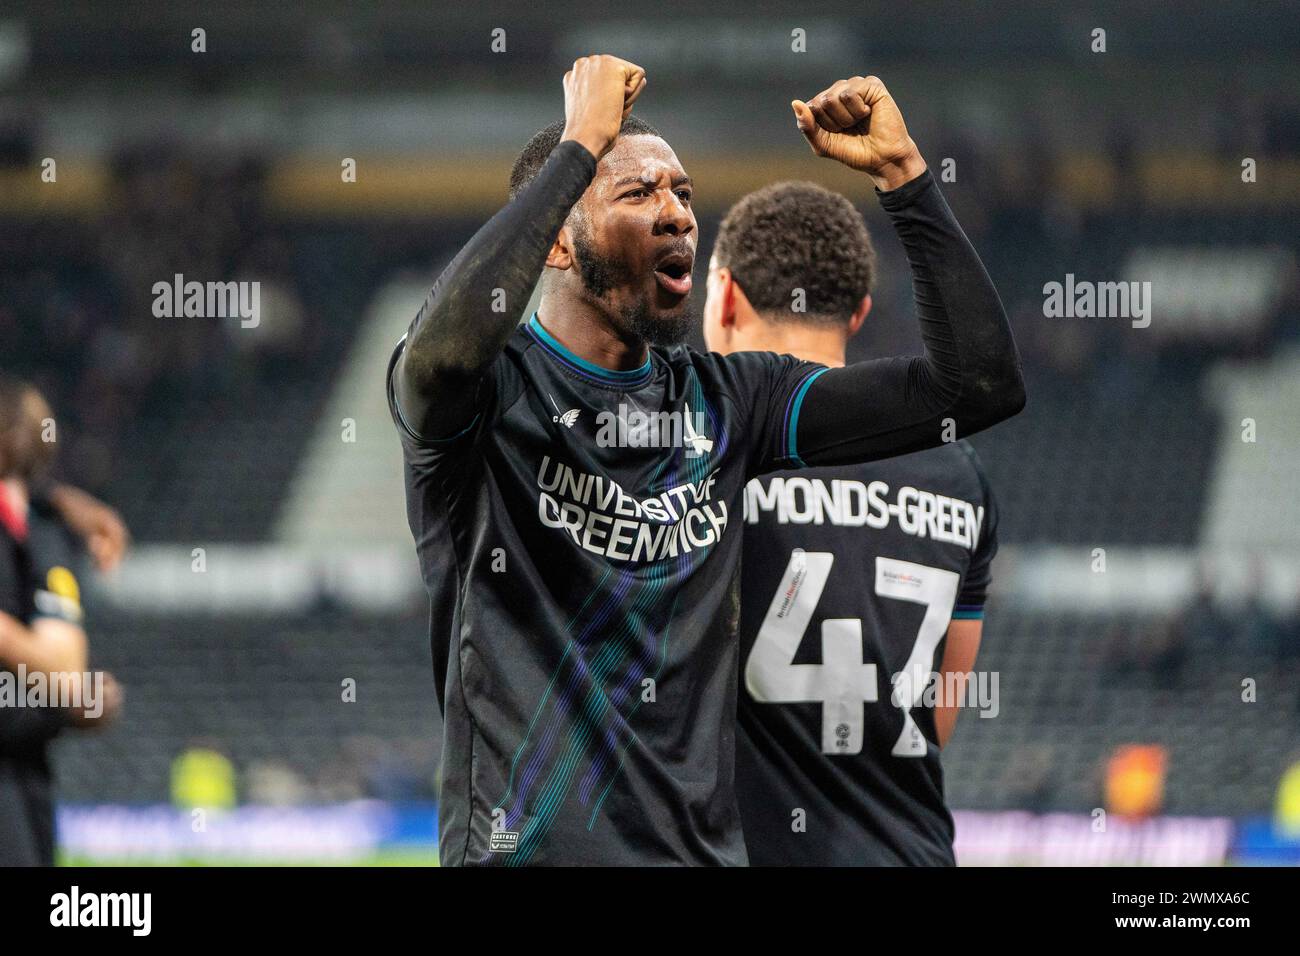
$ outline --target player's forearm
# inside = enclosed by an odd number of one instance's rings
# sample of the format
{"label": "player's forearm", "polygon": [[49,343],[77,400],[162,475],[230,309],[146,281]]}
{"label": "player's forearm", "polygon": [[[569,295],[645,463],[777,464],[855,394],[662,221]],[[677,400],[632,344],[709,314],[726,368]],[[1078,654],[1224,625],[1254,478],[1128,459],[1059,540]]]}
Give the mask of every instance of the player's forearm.
{"label": "player's forearm", "polygon": [[958,435],[969,434],[1016,414],[1026,403],[1019,357],[1004,308],[985,268],[944,199],[932,174],[927,171],[894,191],[879,194],[881,205],[887,212],[904,247],[912,274],[916,312],[925,349],[924,364],[917,369],[919,393],[956,422]]}
{"label": "player's forearm", "polygon": [[[935,706],[934,713],[938,746],[942,749],[946,746],[954,731],[960,709],[959,704],[950,702]],[[964,693],[967,681],[970,677],[964,673],[947,679],[952,681],[952,685],[959,700]]]}
{"label": "player's forearm", "polygon": [[905,247],[912,271],[916,309],[925,348],[924,357],[878,359],[826,371],[810,384],[797,421],[797,444],[802,462],[813,466],[873,460],[929,448],[981,430],[1020,411],[1026,399],[1017,350],[996,289],[927,171],[881,198]]}
{"label": "player's forearm", "polygon": [[504,348],[543,269],[547,255],[571,209],[584,192],[595,172],[596,160],[579,142],[561,141],[535,180],[476,233],[437,279],[416,320],[396,370],[395,388],[402,411],[423,432],[432,412],[445,410],[474,385]]}
{"label": "player's forearm", "polygon": [[0,614],[0,665],[12,670],[22,666],[30,673],[61,674],[80,674],[86,669],[87,651],[84,634],[79,628],[61,621],[52,621],[48,627],[29,627],[7,614]]}
{"label": "player's forearm", "polygon": [[130,542],[130,533],[120,514],[115,510],[86,492],[65,484],[48,481],[33,490],[32,507],[34,512],[47,515],[63,522],[81,539],[99,569],[105,573],[114,569],[124,557]]}
{"label": "player's forearm", "polygon": [[939,671],[938,692],[934,714],[938,744],[942,748],[946,746],[953,734],[960,710],[966,699],[966,687],[972,676],[982,637],[983,621],[978,619],[955,619],[950,622],[945,641],[945,649]]}

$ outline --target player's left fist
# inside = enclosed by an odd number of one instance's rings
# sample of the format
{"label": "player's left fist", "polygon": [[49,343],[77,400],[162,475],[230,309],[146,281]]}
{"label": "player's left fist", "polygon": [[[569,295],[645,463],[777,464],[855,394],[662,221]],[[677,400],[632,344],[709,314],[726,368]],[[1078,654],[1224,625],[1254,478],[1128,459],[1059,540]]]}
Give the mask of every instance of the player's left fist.
{"label": "player's left fist", "polygon": [[808,101],[794,100],[791,104],[799,129],[815,153],[869,174],[882,191],[895,189],[924,172],[926,165],[907,130],[899,108],[881,80],[876,76],[856,77],[838,81]]}

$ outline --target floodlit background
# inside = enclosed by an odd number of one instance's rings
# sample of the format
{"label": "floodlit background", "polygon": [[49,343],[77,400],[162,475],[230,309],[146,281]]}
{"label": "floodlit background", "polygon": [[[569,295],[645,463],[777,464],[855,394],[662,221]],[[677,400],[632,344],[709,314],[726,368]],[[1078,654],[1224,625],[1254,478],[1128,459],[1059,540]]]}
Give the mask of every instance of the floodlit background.
{"label": "floodlit background", "polygon": [[[1296,276],[1300,194],[1300,19],[1284,3],[1134,4],[753,4],[734,17],[678,2],[621,6],[562,0],[497,11],[489,4],[437,4],[212,6],[176,3],[0,7],[0,362],[42,387],[59,414],[60,474],[120,508],[137,538],[131,559],[110,581],[85,574],[93,661],[123,681],[127,713],[114,730],[59,743],[60,841],[67,861],[433,861],[439,731],[422,590],[404,515],[398,443],[384,404],[387,355],[444,262],[503,201],[510,162],[533,130],[562,115],[561,76],[578,54],[610,51],[645,66],[650,84],[635,110],[660,129],[695,179],[702,234],[697,299],[718,217],[743,192],[779,178],[808,178],[847,192],[867,215],[881,256],[877,305],[853,357],[917,350],[906,265],[865,178],[813,157],[797,133],[787,104],[852,74],[880,74],[1003,295],[1026,364],[1030,406],[1016,419],[974,439],[1002,505],[1002,543],[979,668],[999,675],[998,716],[964,715],[944,761],[963,863],[1300,862],[1300,285]],[[259,281],[261,321],[155,317],[153,285],[185,281]],[[1151,321],[1045,315],[1045,284],[1150,282]]]}

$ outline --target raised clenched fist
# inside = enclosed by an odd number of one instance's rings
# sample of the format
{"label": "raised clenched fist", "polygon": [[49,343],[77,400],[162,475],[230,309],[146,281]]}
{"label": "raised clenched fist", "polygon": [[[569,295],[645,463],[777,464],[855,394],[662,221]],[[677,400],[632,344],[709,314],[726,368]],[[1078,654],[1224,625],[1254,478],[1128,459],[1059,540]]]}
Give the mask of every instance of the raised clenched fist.
{"label": "raised clenched fist", "polygon": [[566,124],[562,139],[578,141],[598,159],[613,145],[623,120],[630,114],[633,104],[646,85],[645,71],[640,67],[612,55],[593,55],[577,59],[564,78]]}
{"label": "raised clenched fist", "polygon": [[868,173],[882,191],[894,189],[924,172],[926,167],[917,147],[910,137],[898,107],[881,80],[874,76],[857,76],[837,82],[808,101],[794,100],[791,104],[800,131],[816,154],[834,159],[852,168]]}

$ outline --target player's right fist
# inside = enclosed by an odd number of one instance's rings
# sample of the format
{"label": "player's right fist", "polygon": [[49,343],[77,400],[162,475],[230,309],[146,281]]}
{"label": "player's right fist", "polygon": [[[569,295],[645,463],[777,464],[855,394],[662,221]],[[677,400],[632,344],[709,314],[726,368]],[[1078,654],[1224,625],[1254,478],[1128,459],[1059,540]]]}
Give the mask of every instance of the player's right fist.
{"label": "player's right fist", "polygon": [[598,159],[613,145],[623,120],[630,114],[633,104],[646,85],[645,71],[640,67],[612,55],[593,55],[577,59],[564,78],[566,122],[562,140],[574,140],[582,144]]}
{"label": "player's right fist", "polygon": [[892,190],[924,173],[926,165],[907,130],[898,106],[880,79],[874,76],[855,77],[837,82],[808,101],[794,100],[791,104],[799,129],[815,153],[869,174],[882,191]]}

